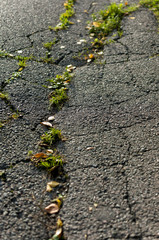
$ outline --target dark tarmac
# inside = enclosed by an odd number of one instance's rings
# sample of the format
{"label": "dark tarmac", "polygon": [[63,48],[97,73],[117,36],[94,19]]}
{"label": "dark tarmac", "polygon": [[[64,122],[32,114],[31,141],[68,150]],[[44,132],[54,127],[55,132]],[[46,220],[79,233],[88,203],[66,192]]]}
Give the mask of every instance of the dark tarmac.
{"label": "dark tarmac", "polygon": [[[159,66],[159,41],[157,20],[152,12],[143,7],[124,18],[122,22],[123,35],[113,43],[105,46],[103,50],[102,64],[98,64],[74,58],[85,47],[85,43],[77,44],[82,38],[89,42],[88,31],[85,27],[92,14],[114,1],[91,1],[77,0],[74,5],[75,14],[70,20],[75,23],[67,29],[58,32],[58,42],[51,50],[51,55],[56,61],[55,65],[42,62],[28,61],[19,78],[15,78],[8,83],[4,84],[18,69],[17,60],[7,57],[0,58],[0,89],[9,94],[9,103],[0,99],[0,121],[7,121],[0,129],[0,170],[5,172],[5,178],[0,178],[0,240],[49,240],[56,230],[52,227],[55,221],[53,216],[47,217],[38,206],[44,209],[50,202],[52,197],[56,197],[59,193],[65,196],[64,202],[59,214],[64,224],[64,235],[69,240],[159,240]],[[63,0],[11,0],[1,0],[1,16],[0,49],[14,55],[28,56],[32,54],[39,59],[45,56],[46,50],[42,43],[51,41],[57,34],[49,30],[47,26],[55,26],[59,21],[59,15],[64,11]],[[45,171],[39,170],[27,160],[28,151],[32,149],[34,153],[39,151],[38,143],[42,134],[47,130],[40,123],[55,114],[55,125],[68,140],[58,144],[58,149],[67,162],[65,169],[69,179],[64,188],[57,188],[51,195],[45,192],[46,186],[49,179]],[[69,64],[76,66],[68,91],[69,99],[61,110],[55,113],[55,109],[49,109],[48,95],[51,91],[42,86],[47,84],[47,79],[62,73]],[[16,120],[10,116],[18,110],[20,115]],[[138,1],[131,1],[131,3],[138,3]]]}

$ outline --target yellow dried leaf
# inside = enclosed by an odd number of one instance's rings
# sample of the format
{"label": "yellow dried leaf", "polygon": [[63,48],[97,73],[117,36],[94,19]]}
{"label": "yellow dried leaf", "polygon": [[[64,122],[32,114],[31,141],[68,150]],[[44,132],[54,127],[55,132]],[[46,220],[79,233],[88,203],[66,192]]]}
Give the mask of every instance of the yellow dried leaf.
{"label": "yellow dried leaf", "polygon": [[134,17],[129,17],[129,19],[133,19],[132,20],[136,18]]}
{"label": "yellow dried leaf", "polygon": [[23,67],[22,67],[18,69],[18,72],[21,72],[23,69]]}
{"label": "yellow dried leaf", "polygon": [[51,204],[45,208],[45,211],[50,214],[53,214],[58,212],[59,210],[59,206],[57,204],[53,203]]}
{"label": "yellow dried leaf", "polygon": [[94,54],[89,54],[89,58],[91,59],[94,59]]}
{"label": "yellow dried leaf", "polygon": [[61,228],[63,225],[62,220],[59,218],[58,217],[57,224],[57,228]]}
{"label": "yellow dried leaf", "polygon": [[65,1],[64,6],[67,7],[68,5],[67,1],[66,3]]}
{"label": "yellow dried leaf", "polygon": [[98,27],[100,27],[101,24],[98,22],[93,22],[93,26]]}
{"label": "yellow dried leaf", "polygon": [[52,201],[57,203],[59,208],[60,208],[61,204],[62,204],[62,200],[59,198],[57,198]]}

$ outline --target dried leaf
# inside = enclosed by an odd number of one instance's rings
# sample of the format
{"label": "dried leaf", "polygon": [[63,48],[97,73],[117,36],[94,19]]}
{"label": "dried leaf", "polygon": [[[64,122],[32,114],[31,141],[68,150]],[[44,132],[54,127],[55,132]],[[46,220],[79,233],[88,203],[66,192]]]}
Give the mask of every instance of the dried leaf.
{"label": "dried leaf", "polygon": [[46,190],[47,192],[51,192],[52,191],[52,187],[51,186],[47,184]]}
{"label": "dried leaf", "polygon": [[55,118],[54,116],[50,116],[48,119],[48,121],[52,121],[56,119]]}
{"label": "dried leaf", "polygon": [[94,147],[87,147],[86,150],[90,150],[94,149]]}
{"label": "dried leaf", "polygon": [[59,208],[60,208],[61,204],[62,204],[62,200],[59,198],[57,198],[52,201],[57,203]]}
{"label": "dried leaf", "polygon": [[94,54],[90,54],[88,55],[90,59],[94,59]]}
{"label": "dried leaf", "polygon": [[94,204],[95,209],[98,205],[97,203],[94,203]]}
{"label": "dried leaf", "polygon": [[61,238],[62,234],[62,228],[60,228],[56,230],[55,234],[52,238],[52,240],[59,240]]}
{"label": "dried leaf", "polygon": [[48,182],[47,185],[46,190],[47,192],[51,192],[52,190],[52,188],[56,187],[60,184],[59,183],[55,181],[50,181],[52,182]]}
{"label": "dried leaf", "polygon": [[63,223],[61,219],[59,218],[58,217],[57,224],[57,228],[61,228],[63,225]]}
{"label": "dried leaf", "polygon": [[22,67],[18,69],[18,72],[21,72],[23,69],[23,67]]}
{"label": "dried leaf", "polygon": [[88,14],[88,11],[86,10],[83,11]]}
{"label": "dried leaf", "polygon": [[48,127],[52,127],[52,124],[49,122],[41,122],[41,124]]}
{"label": "dried leaf", "polygon": [[33,158],[38,158],[36,159],[41,158],[39,159],[43,158],[44,159],[48,157],[45,153],[41,152],[39,153],[38,153],[34,155],[33,154]]}
{"label": "dried leaf", "polygon": [[136,18],[134,17],[129,17],[129,19],[133,19],[132,20]]}
{"label": "dried leaf", "polygon": [[52,149],[48,149],[46,152],[49,154],[53,154],[53,150]]}
{"label": "dried leaf", "polygon": [[50,214],[53,214],[58,212],[59,210],[59,206],[57,204],[53,203],[51,204],[45,208],[46,212]]}
{"label": "dried leaf", "polygon": [[102,25],[98,22],[93,22],[93,26],[96,27],[100,27]]}

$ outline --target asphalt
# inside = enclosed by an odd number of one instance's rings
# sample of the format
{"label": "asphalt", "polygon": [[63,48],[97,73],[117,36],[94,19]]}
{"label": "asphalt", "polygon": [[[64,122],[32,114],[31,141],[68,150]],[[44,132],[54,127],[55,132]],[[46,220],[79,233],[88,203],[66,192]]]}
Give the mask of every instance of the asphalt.
{"label": "asphalt", "polygon": [[[92,1],[77,0],[75,4],[76,13],[72,19],[74,25],[69,26],[68,30],[58,32],[58,42],[51,52],[53,58],[57,59],[56,64],[49,64],[33,61],[29,61],[20,78],[13,79],[8,84],[4,85],[5,80],[9,79],[14,71],[18,70],[17,61],[11,58],[0,58],[0,79],[1,89],[9,94],[9,102],[5,102],[0,99],[0,121],[6,120],[5,125],[0,128],[0,170],[5,171],[5,176],[0,181],[0,240],[48,240],[55,232],[55,217],[44,214],[43,210],[59,193],[65,196],[64,202],[59,214],[64,224],[64,235],[69,240],[105,240],[122,239],[155,240],[159,239],[159,143],[159,93],[159,39],[157,31],[158,23],[152,12],[145,8],[141,8],[122,20],[123,36],[112,44],[104,46],[102,62],[97,64],[93,62],[89,63],[74,57],[85,47],[85,43],[77,44],[80,39],[89,40],[88,32],[85,28],[87,20],[91,19],[90,15],[112,2],[102,0],[96,4]],[[1,4],[1,17],[0,48],[14,55],[28,56],[33,53],[38,59],[45,56],[45,50],[42,43],[51,41],[57,34],[48,30],[48,26],[54,26],[58,23],[59,15],[64,11],[63,0],[32,1],[4,0]],[[67,140],[58,144],[58,150],[66,159],[65,171],[69,177],[68,181],[49,194],[45,192],[47,182],[50,180],[46,172],[38,169],[27,160],[27,154],[30,149],[35,153],[39,151],[38,143],[42,134],[47,130],[40,123],[52,115],[55,115],[55,126],[60,129]],[[62,73],[68,64],[76,66],[73,79],[70,84],[68,93],[69,99],[59,112],[49,108],[48,94],[50,90],[43,87],[47,83],[47,79]],[[21,116],[16,119],[10,118],[17,109]],[[57,177],[55,180],[64,181],[63,177]],[[132,4],[139,1],[131,1]]]}

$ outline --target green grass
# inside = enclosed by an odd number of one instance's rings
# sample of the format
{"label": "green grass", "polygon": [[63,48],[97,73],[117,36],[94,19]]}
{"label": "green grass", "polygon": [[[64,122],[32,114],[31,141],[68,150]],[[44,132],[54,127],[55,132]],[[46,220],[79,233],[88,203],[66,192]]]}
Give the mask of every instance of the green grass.
{"label": "green grass", "polygon": [[43,135],[41,137],[43,143],[46,144],[50,146],[56,143],[57,142],[62,139],[61,131],[57,129],[53,128],[50,129],[50,130]]}

